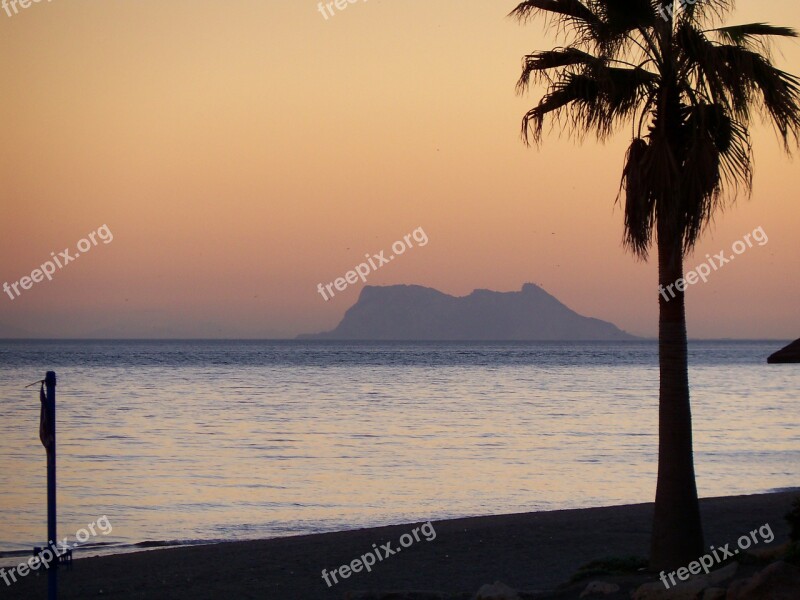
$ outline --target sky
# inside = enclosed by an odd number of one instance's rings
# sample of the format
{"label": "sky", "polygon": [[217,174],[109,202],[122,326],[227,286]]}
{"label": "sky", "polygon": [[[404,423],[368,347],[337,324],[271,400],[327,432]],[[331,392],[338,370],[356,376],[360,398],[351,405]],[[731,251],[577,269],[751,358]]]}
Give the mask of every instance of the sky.
{"label": "sky", "polygon": [[[520,119],[542,90],[520,97],[514,93],[523,54],[558,44],[540,22],[522,26],[505,16],[517,3],[503,0],[357,1],[324,17],[314,0],[117,0],[113,1],[55,0],[0,14],[0,96],[4,114],[3,143],[0,147],[0,283],[15,283],[67,249],[71,260],[29,289],[0,294],[0,335],[47,337],[215,337],[282,338],[334,328],[365,285],[359,280],[326,301],[318,291],[366,260],[421,227],[428,240],[367,275],[368,285],[419,284],[461,297],[474,289],[519,290],[525,282],[537,283],[578,313],[610,321],[636,335],[657,335],[657,263],[638,261],[622,247],[622,210],[615,202],[627,139],[625,132],[602,145],[591,138],[579,144],[553,129],[539,148],[526,148],[519,138]],[[797,159],[785,157],[772,129],[755,122],[755,191],[719,214],[685,267],[689,270],[761,227],[769,242],[755,245],[687,291],[689,337],[794,339],[798,336],[800,181]],[[795,0],[741,1],[730,23],[761,21],[800,28],[800,6]],[[783,41],[775,57],[780,67],[800,74],[800,40]]]}

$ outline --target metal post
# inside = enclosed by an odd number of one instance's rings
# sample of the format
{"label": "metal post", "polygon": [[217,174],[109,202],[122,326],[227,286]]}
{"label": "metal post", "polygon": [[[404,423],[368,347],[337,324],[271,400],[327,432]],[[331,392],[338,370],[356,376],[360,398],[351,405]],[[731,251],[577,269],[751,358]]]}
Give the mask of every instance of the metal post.
{"label": "metal post", "polygon": [[[45,381],[47,409],[51,420],[53,440],[52,446],[47,453],[47,491],[48,513],[48,546],[57,542],[56,482],[56,373],[52,371],[47,371]],[[59,559],[57,556],[48,570],[48,600],[57,600],[58,586],[58,567]]]}

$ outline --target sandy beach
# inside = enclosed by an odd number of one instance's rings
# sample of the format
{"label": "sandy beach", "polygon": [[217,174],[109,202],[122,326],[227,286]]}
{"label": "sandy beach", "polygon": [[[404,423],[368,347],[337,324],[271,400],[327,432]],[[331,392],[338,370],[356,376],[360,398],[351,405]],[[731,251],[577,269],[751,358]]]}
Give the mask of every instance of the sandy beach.
{"label": "sandy beach", "polygon": [[[61,571],[60,598],[168,599],[263,598],[302,600],[344,598],[356,590],[426,590],[470,597],[484,584],[499,580],[516,589],[530,592],[551,590],[568,581],[583,564],[606,557],[647,556],[652,503],[622,506],[457,519],[434,522],[436,538],[427,542],[425,537],[377,563],[370,572],[355,573],[329,588],[321,578],[322,569],[333,570],[388,542],[397,550],[399,538],[421,524],[408,524],[315,535],[158,550],[77,560],[71,570]],[[707,544],[723,545],[767,523],[776,535],[771,547],[786,541],[789,530],[784,518],[797,491],[707,499],[701,501]],[[3,586],[2,597],[12,599],[45,598],[46,577],[30,575],[9,587]],[[561,593],[558,597],[578,597],[588,580]],[[635,581],[657,581],[657,575],[639,573]]]}

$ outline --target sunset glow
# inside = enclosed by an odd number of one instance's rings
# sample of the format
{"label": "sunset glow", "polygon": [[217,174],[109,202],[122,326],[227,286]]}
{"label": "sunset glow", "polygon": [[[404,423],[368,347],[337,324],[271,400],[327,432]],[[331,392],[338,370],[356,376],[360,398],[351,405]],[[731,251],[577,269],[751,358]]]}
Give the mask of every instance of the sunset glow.
{"label": "sunset glow", "polygon": [[[100,247],[16,299],[0,296],[0,336],[75,337],[285,337],[332,328],[359,296],[362,281],[325,303],[316,290],[419,226],[431,242],[370,276],[369,285],[412,283],[463,296],[478,287],[508,292],[536,282],[579,313],[607,320],[632,333],[652,337],[657,333],[657,265],[639,263],[622,248],[622,210],[615,204],[627,135],[602,145],[589,138],[581,145],[553,131],[539,148],[526,148],[519,138],[520,119],[537,97],[514,95],[522,55],[554,44],[539,21],[524,27],[506,16],[514,1],[358,2],[324,19],[315,2],[235,0],[223,3],[200,0],[35,3],[11,18],[0,12],[0,61],[6,129],[0,164],[4,215],[0,240],[0,283],[16,281],[105,223],[114,234],[114,243]],[[755,192],[721,215],[686,266],[688,271],[760,226],[770,238],[687,292],[690,337],[795,338],[800,280],[797,273],[800,172],[768,128],[755,128]],[[758,21],[800,27],[800,6],[788,0],[742,3],[731,23]],[[800,73],[800,43],[790,39],[776,53],[779,66]]]}

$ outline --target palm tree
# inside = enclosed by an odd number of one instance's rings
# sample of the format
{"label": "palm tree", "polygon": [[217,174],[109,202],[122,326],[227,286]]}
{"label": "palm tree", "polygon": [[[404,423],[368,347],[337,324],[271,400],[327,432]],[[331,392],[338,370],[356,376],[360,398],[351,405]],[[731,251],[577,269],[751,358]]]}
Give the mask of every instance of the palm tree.
{"label": "palm tree", "polygon": [[[797,37],[795,30],[758,23],[720,28],[721,21],[733,8],[734,0],[678,0],[671,7],[656,0],[529,0],[520,3],[510,15],[523,22],[542,15],[564,40],[563,46],[525,56],[517,90],[523,94],[531,83],[543,83],[547,89],[536,106],[526,113],[521,124],[525,143],[540,142],[546,116],[580,138],[593,132],[602,142],[623,126],[631,128],[632,139],[626,154],[618,201],[624,192],[624,245],[639,259],[645,260],[653,241],[657,247],[660,290],[682,279],[684,254],[692,250],[717,208],[735,198],[737,190],[751,191],[753,167],[749,129],[753,116],[760,115],[773,124],[788,153],[800,134],[800,79],[773,66],[769,42],[776,37]],[[687,343],[684,292],[673,285],[676,295],[659,294],[659,463],[651,548],[651,567],[659,570],[686,565],[705,553],[693,462],[691,414],[687,366]]]}

